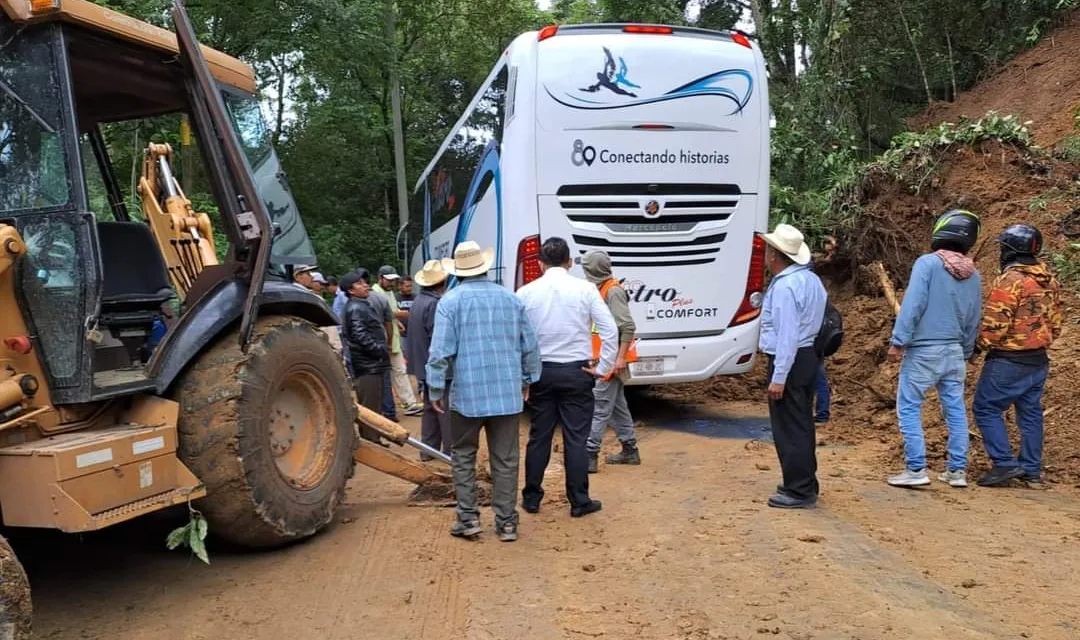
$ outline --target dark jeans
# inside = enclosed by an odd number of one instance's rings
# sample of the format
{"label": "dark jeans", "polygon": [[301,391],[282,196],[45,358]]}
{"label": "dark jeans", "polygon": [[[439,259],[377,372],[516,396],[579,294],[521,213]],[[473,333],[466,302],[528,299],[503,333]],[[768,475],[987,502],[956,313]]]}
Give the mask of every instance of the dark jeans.
{"label": "dark jeans", "polygon": [[[787,378],[783,395],[780,401],[769,399],[769,409],[772,432],[782,471],[784,492],[796,498],[815,498],[818,494],[815,423],[813,419],[812,404],[819,363],[819,358],[813,347],[798,349],[796,358]],[[774,368],[773,358],[769,357],[768,374],[770,381]]]}
{"label": "dark jeans", "polygon": [[422,415],[421,432],[421,441],[431,447],[442,451],[450,454],[452,441],[450,416],[446,413],[439,413],[433,408],[427,386],[421,382],[424,411]]}
{"label": "dark jeans", "polygon": [[356,392],[358,402],[366,408],[376,412],[380,410],[383,394],[382,374],[376,374],[374,375],[354,376],[353,381],[353,385]]}
{"label": "dark jeans", "polygon": [[380,413],[388,419],[396,421],[397,417],[396,409],[392,387],[391,371],[387,370],[383,375],[383,389]]}
{"label": "dark jeans", "polygon": [[[996,466],[1011,468],[1020,467],[1029,475],[1038,477],[1041,472],[1044,435],[1042,396],[1048,373],[1048,366],[1020,364],[1005,359],[995,358],[986,361],[976,387],[973,408],[976,424],[981,433],[988,456]],[[1014,456],[1003,415],[1010,406],[1016,406],[1016,420],[1020,433],[1020,446],[1019,459]]]}
{"label": "dark jeans", "polygon": [[479,521],[477,501],[476,476],[476,458],[479,445],[479,433],[482,426],[486,434],[489,456],[490,470],[493,482],[492,505],[497,529],[505,524],[516,524],[518,520],[516,507],[519,460],[519,414],[504,416],[472,418],[451,411],[450,426],[453,439],[452,452],[452,471],[457,505],[456,510],[459,522]]}
{"label": "dark jeans", "polygon": [[831,415],[830,407],[831,403],[831,388],[826,373],[824,361],[823,360],[819,366],[816,378],[815,411],[814,417],[816,422],[826,422],[830,419]]}
{"label": "dark jeans", "polygon": [[532,417],[526,456],[523,502],[538,506],[544,494],[542,484],[545,471],[550,460],[554,431],[557,423],[562,425],[566,493],[572,508],[589,505],[588,455],[586,445],[594,412],[594,394],[595,378],[581,370],[587,363],[546,363],[542,365],[541,379],[531,387],[529,403]]}

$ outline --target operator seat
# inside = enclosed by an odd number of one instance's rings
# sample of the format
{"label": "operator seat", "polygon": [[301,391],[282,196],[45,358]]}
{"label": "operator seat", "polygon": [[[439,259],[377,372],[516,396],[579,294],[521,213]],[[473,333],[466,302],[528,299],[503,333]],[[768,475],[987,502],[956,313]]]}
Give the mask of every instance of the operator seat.
{"label": "operator seat", "polygon": [[109,329],[113,336],[125,345],[133,361],[137,360],[139,351],[151,333],[155,317],[161,314],[161,306],[176,295],[169,283],[166,266],[149,226],[138,222],[99,222],[97,226],[103,269],[103,276],[100,323]]}

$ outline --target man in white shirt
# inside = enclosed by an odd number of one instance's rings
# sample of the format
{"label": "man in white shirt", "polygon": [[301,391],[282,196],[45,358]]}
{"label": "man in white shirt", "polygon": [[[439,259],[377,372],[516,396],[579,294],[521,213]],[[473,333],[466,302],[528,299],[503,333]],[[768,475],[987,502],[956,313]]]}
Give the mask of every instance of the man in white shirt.
{"label": "man in white shirt", "polygon": [[[601,502],[588,497],[588,456],[586,445],[594,410],[593,390],[597,377],[605,377],[612,371],[617,353],[618,333],[614,319],[595,286],[568,273],[571,266],[570,250],[565,240],[553,236],[543,244],[540,255],[543,277],[521,288],[517,293],[537,334],[542,364],[541,379],[531,386],[529,404],[533,414],[526,456],[523,507],[528,513],[537,513],[544,494],[542,482],[551,454],[552,440],[556,423],[562,424],[566,489],[573,517],[580,517],[601,510]],[[598,365],[592,370],[592,327],[595,323],[602,346]]]}

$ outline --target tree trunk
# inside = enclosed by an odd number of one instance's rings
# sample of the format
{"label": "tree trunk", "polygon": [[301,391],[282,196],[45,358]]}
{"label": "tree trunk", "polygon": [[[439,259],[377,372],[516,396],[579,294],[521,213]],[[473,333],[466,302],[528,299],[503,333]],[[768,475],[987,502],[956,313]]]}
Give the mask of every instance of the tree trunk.
{"label": "tree trunk", "polygon": [[776,26],[773,22],[773,11],[770,0],[750,0],[751,14],[762,50],[770,71],[771,81],[785,84],[791,79],[787,73],[787,67],[781,54],[782,45],[778,36]]}
{"label": "tree trunk", "polygon": [[950,74],[952,93],[950,101],[955,101],[957,97],[958,93],[955,69],[955,64],[950,34],[946,30],[946,40],[948,49],[948,61]]}
{"label": "tree trunk", "polygon": [[915,40],[914,35],[907,20],[902,7],[897,1],[897,9],[902,21],[904,28],[914,52],[916,60],[921,76],[926,95],[927,105],[933,103],[933,97],[928,80],[926,70],[921,53]]}
{"label": "tree trunk", "polygon": [[273,144],[276,148],[280,142],[283,128],[285,101],[285,94],[287,87],[287,67],[286,56],[289,54],[282,54],[280,65],[271,56],[270,61],[278,76],[277,81],[277,110],[273,135]]}
{"label": "tree trunk", "polygon": [[[390,40],[391,50],[394,54],[390,62],[389,80],[392,116],[394,162],[398,215],[398,233],[407,226],[409,214],[408,207],[408,189],[406,183],[406,176],[405,155],[401,109],[401,96],[396,47],[395,7],[392,0],[388,4],[387,33]],[[395,235],[395,247],[399,239]]]}

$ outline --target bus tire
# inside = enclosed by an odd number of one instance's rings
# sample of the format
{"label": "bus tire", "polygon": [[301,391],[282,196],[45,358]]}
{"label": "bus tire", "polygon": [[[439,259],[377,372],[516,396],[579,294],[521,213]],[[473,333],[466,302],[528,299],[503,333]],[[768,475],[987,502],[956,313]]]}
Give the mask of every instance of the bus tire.
{"label": "bus tire", "polygon": [[206,516],[210,532],[230,542],[247,547],[270,548],[311,536],[329,524],[344,498],[345,485],[353,472],[353,451],[356,445],[355,411],[351,389],[340,358],[317,327],[296,317],[278,316],[257,321],[247,353],[241,352],[236,331],[228,333],[200,355],[184,374],[173,396],[181,405],[179,424],[179,457],[205,485],[208,494],[195,505]]}
{"label": "bus tire", "polygon": [[0,640],[30,640],[32,633],[32,603],[29,583],[25,572],[14,551],[6,539],[0,536]]}

